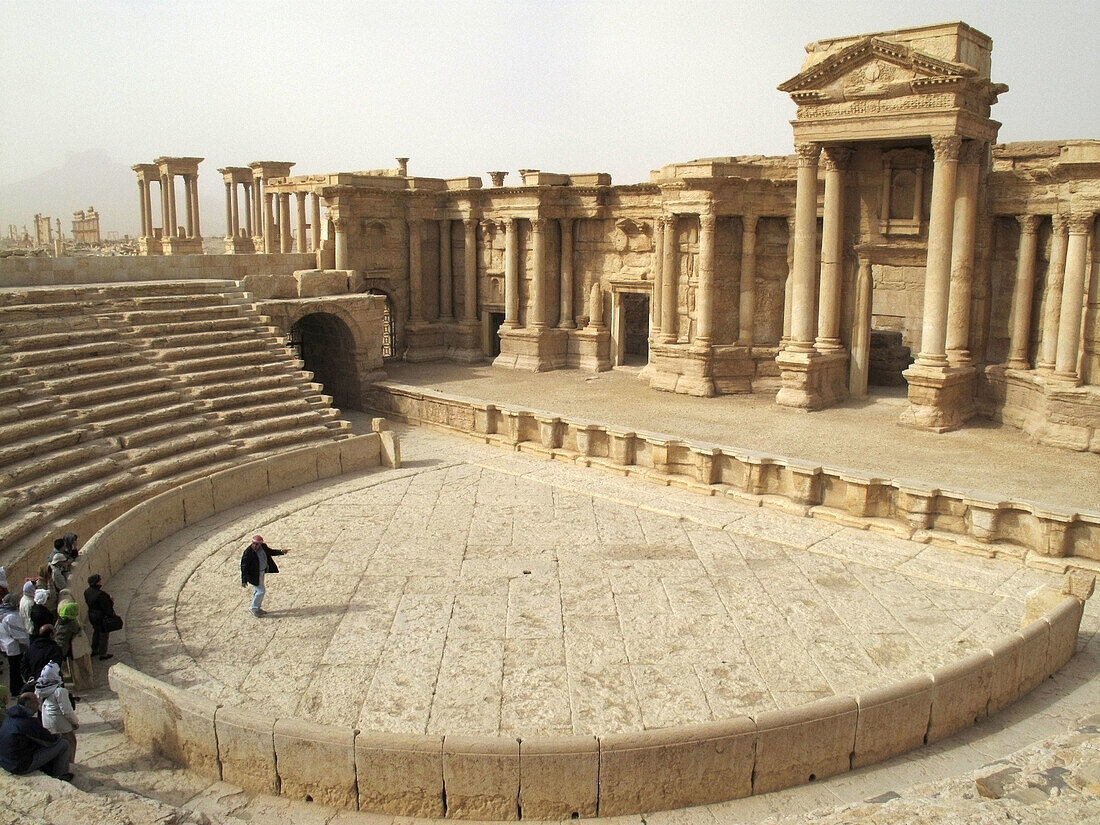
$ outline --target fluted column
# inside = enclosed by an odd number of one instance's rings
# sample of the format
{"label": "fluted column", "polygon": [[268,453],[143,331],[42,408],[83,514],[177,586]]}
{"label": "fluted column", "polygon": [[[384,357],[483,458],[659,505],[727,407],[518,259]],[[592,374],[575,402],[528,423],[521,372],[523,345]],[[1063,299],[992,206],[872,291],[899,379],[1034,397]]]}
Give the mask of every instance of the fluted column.
{"label": "fluted column", "polygon": [[930,221],[929,221],[921,348],[916,360],[916,365],[942,367],[947,365],[946,348],[947,307],[950,288],[951,254],[958,159],[962,140],[957,136],[933,136],[934,164]]}
{"label": "fluted column", "polygon": [[1037,233],[1041,218],[1037,215],[1021,215],[1016,217],[1020,227],[1020,231],[1015,282],[1013,297],[1013,310],[1008,362],[1007,366],[1012,369],[1025,370],[1031,368],[1027,358],[1037,250]]}
{"label": "fluted column", "polygon": [[715,239],[716,217],[713,213],[704,213],[699,216],[700,229],[699,240],[699,266],[696,297],[697,327],[694,344],[700,347],[711,346],[713,330],[713,286],[715,259]]}
{"label": "fluted column", "polygon": [[1075,382],[1080,380],[1077,369],[1082,321],[1088,239],[1093,219],[1093,214],[1073,214],[1068,217],[1068,242],[1065,273],[1059,322],[1059,332],[1054,377]]}
{"label": "fluted column", "polygon": [[662,275],[661,322],[661,342],[666,343],[676,343],[678,336],[677,312],[678,308],[678,294],[679,255],[676,216],[666,216],[661,219],[664,226],[664,239]]}
{"label": "fluted column", "polygon": [[820,146],[814,142],[797,145],[798,163],[796,189],[794,258],[791,277],[793,281],[792,289],[791,336],[788,349],[801,352],[813,351],[814,331],[815,265],[816,245],[817,175]]}
{"label": "fluted column", "polygon": [[842,350],[839,334],[843,252],[844,174],[853,154],[852,150],[839,147],[825,147],[824,152],[825,180],[824,211],[821,252],[818,330],[815,346],[820,352],[836,352]]}
{"label": "fluted column", "polygon": [[423,308],[424,280],[422,246],[423,242],[423,220],[419,219],[408,220],[410,288],[410,322],[415,323],[423,321]]}
{"label": "fluted column", "polygon": [[344,270],[348,269],[347,252],[348,248],[347,243],[347,235],[348,219],[340,217],[333,219],[336,234],[335,243],[335,260],[334,265],[337,270]]}
{"label": "fluted column", "polygon": [[560,309],[559,327],[566,329],[575,328],[573,304],[573,218],[563,218],[559,220],[560,228],[561,245],[560,266]]}
{"label": "fluted column", "polygon": [[531,313],[529,319],[528,326],[541,328],[546,326],[545,298],[546,292],[546,283],[544,237],[544,218],[532,218],[531,224],[532,266],[533,270],[531,284]]}
{"label": "fluted column", "polygon": [[982,159],[985,152],[985,146],[980,140],[965,141],[961,152],[955,204],[952,244],[952,256],[946,339],[946,355],[951,366],[966,367],[972,363],[969,347],[969,332],[978,201],[978,190]]}
{"label": "fluted column", "polygon": [[281,192],[278,197],[279,203],[279,219],[280,251],[283,253],[288,253],[292,251],[292,241],[290,229],[291,222],[290,215],[290,193],[286,192]]}
{"label": "fluted column", "polygon": [[514,329],[519,327],[519,290],[517,228],[516,219],[507,217],[503,222],[505,237],[505,320],[503,326]]}
{"label": "fluted column", "polygon": [[451,220],[444,219],[439,222],[439,310],[440,320],[447,321],[453,320],[453,308],[452,303],[453,285],[451,234]]}
{"label": "fluted column", "polygon": [[312,195],[312,213],[311,217],[312,237],[312,250],[316,252],[321,249],[321,232],[322,224],[320,203],[322,197],[315,191]]}
{"label": "fluted column", "polygon": [[476,234],[477,222],[472,218],[463,218],[464,236],[464,317],[466,321],[475,322],[478,317],[477,282],[477,251]]}
{"label": "fluted column", "polygon": [[226,237],[229,238],[235,237],[233,222],[233,183],[228,180],[225,183],[226,205]]}
{"label": "fluted column", "polygon": [[275,245],[274,241],[275,235],[273,204],[273,197],[272,193],[265,191],[263,194],[263,209],[264,252],[269,254],[275,252]]}
{"label": "fluted column", "polygon": [[739,325],[738,341],[740,345],[751,347],[754,343],[755,298],[756,244],[756,236],[758,217],[753,214],[743,214],[742,219],[742,242],[739,291],[739,311],[738,315]]}
{"label": "fluted column", "polygon": [[309,251],[307,240],[306,198],[308,193],[304,192],[296,192],[297,222],[297,241],[296,248],[298,253],[305,253]]}
{"label": "fluted column", "polygon": [[780,350],[786,349],[790,342],[792,325],[793,285],[794,287],[793,268],[795,237],[795,220],[794,216],[788,216],[787,221],[788,234],[787,253],[787,274],[784,280],[784,298],[782,331],[780,343]]}
{"label": "fluted column", "polygon": [[1043,319],[1042,346],[1036,369],[1048,374],[1054,370],[1057,353],[1060,315],[1065,274],[1068,239],[1066,215],[1055,213],[1052,217],[1052,231],[1051,254],[1046,282],[1046,306]]}

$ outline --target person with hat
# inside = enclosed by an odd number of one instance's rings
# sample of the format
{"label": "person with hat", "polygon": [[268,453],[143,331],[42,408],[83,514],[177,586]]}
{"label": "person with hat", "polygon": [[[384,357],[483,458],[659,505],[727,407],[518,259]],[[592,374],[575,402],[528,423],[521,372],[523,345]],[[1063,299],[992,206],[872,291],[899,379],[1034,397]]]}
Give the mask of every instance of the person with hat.
{"label": "person with hat", "polygon": [[27,579],[22,586],[22,595],[18,603],[18,611],[23,623],[24,628],[29,631],[32,625],[30,612],[35,603],[34,597],[36,588],[34,579]]}
{"label": "person with hat", "polygon": [[49,568],[49,589],[54,602],[58,602],[60,592],[69,588],[69,575],[72,563],[72,558],[63,552],[57,552],[51,557]]}
{"label": "person with hat", "polygon": [[52,625],[56,620],[56,615],[49,606],[49,590],[40,588],[35,590],[33,599],[34,603],[29,610],[30,624],[26,627],[32,638],[38,635],[39,628],[47,624]]}
{"label": "person with hat", "polygon": [[10,696],[19,696],[22,683],[21,673],[23,653],[29,648],[29,635],[16,606],[15,595],[10,593],[0,601],[0,652],[7,658]]}
{"label": "person with hat", "polygon": [[273,557],[289,553],[286,549],[273,549],[267,546],[262,536],[258,534],[252,537],[251,543],[243,552],[240,564],[241,572],[241,586],[245,587],[250,584],[253,588],[253,596],[249,609],[254,617],[262,617],[266,612],[261,607],[266,592],[264,576],[268,573],[278,573],[279,571]]}
{"label": "person with hat", "polygon": [[83,594],[88,611],[88,620],[93,629],[92,640],[92,654],[97,656],[99,660],[107,660],[114,656],[107,652],[110,632],[122,628],[122,620],[115,612],[112,598],[101,587],[101,577],[98,573],[87,577],[88,587]]}
{"label": "person with hat", "polygon": [[40,706],[37,696],[32,692],[19,695],[16,702],[7,712],[0,729],[0,767],[12,774],[23,775],[39,770],[53,777],[72,782],[73,776],[69,769],[70,746],[66,740],[46,730],[39,721],[37,714]]}

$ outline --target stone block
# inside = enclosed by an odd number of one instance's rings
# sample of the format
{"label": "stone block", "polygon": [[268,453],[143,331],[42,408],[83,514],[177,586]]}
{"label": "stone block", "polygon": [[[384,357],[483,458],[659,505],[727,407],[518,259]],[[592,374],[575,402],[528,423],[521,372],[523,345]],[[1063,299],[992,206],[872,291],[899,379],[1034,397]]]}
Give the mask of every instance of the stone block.
{"label": "stone block", "polygon": [[986,716],[990,698],[993,662],[993,654],[987,650],[975,653],[961,660],[938,669],[932,673],[934,684],[931,714],[928,732],[928,743],[938,741],[958,731],[971,726]]}
{"label": "stone block", "polygon": [[349,289],[348,276],[347,270],[302,270],[294,273],[294,277],[297,281],[297,297],[307,298],[347,294]]}
{"label": "stone block", "polygon": [[600,756],[599,741],[594,737],[577,736],[573,737],[544,737],[520,742],[520,812],[525,819],[567,819],[596,817],[599,786],[599,766]]}
{"label": "stone block", "polygon": [[242,290],[252,293],[257,300],[280,299],[293,299],[298,297],[298,281],[293,275],[283,274],[248,274],[242,280]]}
{"label": "stone block", "polygon": [[372,432],[380,433],[381,432],[390,430],[389,422],[384,417],[376,417],[371,419],[371,426]]}
{"label": "stone block", "polygon": [[493,737],[448,736],[443,740],[443,776],[446,793],[448,817],[487,820],[515,820],[519,818],[520,756],[519,740],[509,738]]}
{"label": "stone block", "polygon": [[139,505],[129,510],[103,528],[97,548],[100,559],[112,573],[120,570],[150,546],[150,537],[151,524],[155,517],[151,510]]}
{"label": "stone block", "polygon": [[216,512],[212,484],[208,478],[202,478],[182,485],[178,488],[183,498],[183,504],[185,524],[194,524],[207,518]]}
{"label": "stone block", "polygon": [[274,719],[260,712],[224,706],[218,708],[215,717],[215,727],[223,780],[253,793],[278,794],[278,778],[274,742]]}
{"label": "stone block", "polygon": [[380,435],[376,433],[371,433],[352,437],[339,442],[340,448],[340,457],[342,472],[347,473],[373,466],[377,466],[380,462]]}
{"label": "stone block", "polygon": [[1020,659],[1024,639],[1018,634],[1013,635],[999,640],[986,649],[992,655],[993,663],[990,678],[990,697],[987,709],[988,714],[991,715],[1006,707],[1015,701],[1019,694]]}
{"label": "stone block", "polygon": [[273,493],[290,489],[317,480],[317,463],[313,453],[313,447],[273,456],[263,459],[268,475],[268,490]]}
{"label": "stone block", "polygon": [[1068,662],[1076,652],[1078,640],[1078,634],[1083,612],[1083,602],[1071,596],[1067,596],[1044,616],[1050,627],[1047,660],[1047,673],[1052,674]]}
{"label": "stone block", "polygon": [[443,754],[443,737],[367,732],[361,732],[355,736],[354,746],[359,806],[359,810],[413,817],[440,818],[444,817]]}
{"label": "stone block", "polygon": [[268,479],[267,468],[263,461],[254,461],[243,465],[218,472],[209,476],[216,511],[220,512],[267,495],[268,491]]}
{"label": "stone block", "polygon": [[401,467],[400,441],[396,433],[389,431],[385,431],[378,434],[380,438],[380,456],[382,465],[389,468],[396,469]]}
{"label": "stone block", "polygon": [[118,662],[107,671],[110,687],[118,696],[127,736],[140,747],[149,749],[180,765],[210,780],[220,781],[221,774],[215,726],[216,704],[201,695],[166,684]]}
{"label": "stone block", "polygon": [[1021,624],[1023,626],[1040,619],[1062,602],[1065,597],[1063,593],[1058,589],[1049,585],[1041,585],[1026,594],[1024,615]]}
{"label": "stone block", "polygon": [[1082,571],[1073,571],[1067,573],[1063,581],[1062,593],[1074,597],[1083,602],[1087,600],[1092,596],[1095,586],[1095,575]]}
{"label": "stone block", "polygon": [[927,731],[932,699],[933,681],[929,675],[916,677],[871,690],[857,697],[858,712],[852,768],[863,767],[906,752],[922,745]]}
{"label": "stone block", "polygon": [[325,442],[313,448],[313,455],[316,466],[317,479],[321,480],[335,477],[341,475],[340,442]]}
{"label": "stone block", "polygon": [[1042,683],[1050,674],[1047,670],[1047,665],[1050,625],[1044,618],[1039,618],[1022,628],[1017,635],[1021,640],[1017,666],[1017,697],[1022,696]]}
{"label": "stone block", "polygon": [[764,712],[755,719],[758,732],[756,759],[752,790],[753,795],[781,789],[827,777],[849,770],[855,741],[858,707],[854,697],[838,696],[812,702],[795,708]]}
{"label": "stone block", "polygon": [[356,809],[358,801],[354,745],[355,731],[351,728],[336,728],[299,719],[278,719],[274,726],[274,745],[281,795],[336,807]]}
{"label": "stone block", "polygon": [[600,738],[599,809],[600,816],[614,816],[703,804],[748,796],[752,793],[753,757],[757,727],[749,717],[738,717],[719,722],[609,735]]}
{"label": "stone block", "polygon": [[149,528],[148,539],[151,546],[184,528],[187,523],[184,505],[185,498],[179,487],[175,488],[146,501],[138,507],[144,510],[149,509]]}

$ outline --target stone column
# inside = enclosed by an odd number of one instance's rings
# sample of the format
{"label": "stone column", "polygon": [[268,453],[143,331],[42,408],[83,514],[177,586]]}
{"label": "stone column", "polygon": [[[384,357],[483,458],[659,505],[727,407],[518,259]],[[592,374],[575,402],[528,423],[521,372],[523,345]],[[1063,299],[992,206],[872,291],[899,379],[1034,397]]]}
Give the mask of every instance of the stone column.
{"label": "stone column", "polygon": [[296,247],[298,253],[305,253],[310,251],[307,242],[306,198],[308,193],[304,192],[296,192],[297,220],[297,233],[298,235]]}
{"label": "stone column", "polygon": [[756,238],[758,218],[755,214],[743,214],[742,219],[742,244],[739,291],[740,291],[738,320],[739,326],[738,343],[743,346],[752,347],[754,342],[755,301]]}
{"label": "stone column", "polygon": [[160,180],[160,190],[162,217],[162,240],[171,236],[171,218],[168,197],[168,184],[166,175],[161,175]]}
{"label": "stone column", "polygon": [[793,287],[794,283],[793,275],[794,246],[795,234],[794,229],[796,220],[790,215],[787,219],[788,233],[787,256],[787,275],[784,281],[784,296],[782,332],[779,350],[785,349],[789,345],[791,337],[792,321]]}
{"label": "stone column", "polygon": [[544,219],[538,217],[531,219],[532,270],[531,291],[531,308],[527,326],[541,328],[546,326],[545,298],[546,292],[545,286],[544,235],[543,229]]}
{"label": "stone column", "polygon": [[311,217],[312,235],[312,248],[315,252],[320,250],[321,246],[321,230],[322,226],[321,219],[321,207],[320,209],[321,196],[315,192],[312,195],[312,213]]}
{"label": "stone column", "polygon": [[253,217],[253,211],[254,209],[251,196],[251,183],[246,183],[241,185],[244,199],[244,209],[246,226],[245,230],[247,237],[252,238],[254,234]]}
{"label": "stone column", "polygon": [[477,281],[477,247],[476,236],[477,222],[472,218],[463,218],[464,234],[464,316],[466,321],[473,322],[478,319]]}
{"label": "stone column", "polygon": [[348,219],[339,217],[334,219],[334,224],[336,236],[335,241],[335,260],[334,265],[337,270],[345,270],[348,268],[347,253],[347,235]]}
{"label": "stone column", "polygon": [[191,181],[189,175],[183,175],[185,203],[185,215],[186,219],[185,226],[185,237],[190,238],[194,237],[194,206],[191,194]]}
{"label": "stone column", "polygon": [[699,254],[698,289],[696,297],[697,327],[694,344],[699,347],[709,347],[712,339],[713,315],[713,283],[715,259],[715,239],[716,217],[713,213],[704,213],[699,216],[700,229],[699,240]]}
{"label": "stone column", "polygon": [[1055,213],[1052,217],[1052,231],[1051,254],[1048,271],[1046,291],[1046,308],[1043,320],[1042,346],[1036,369],[1048,374],[1054,370],[1057,352],[1059,325],[1068,241],[1066,215]]}
{"label": "stone column", "polygon": [[225,182],[226,198],[226,237],[229,238],[235,237],[233,222],[233,184],[230,180]]}
{"label": "stone column", "polygon": [[815,344],[819,352],[837,352],[843,349],[839,336],[843,252],[844,174],[853,154],[852,150],[839,147],[825,147],[824,152],[825,179],[824,214],[821,251],[818,332]]}
{"label": "stone column", "polygon": [[664,226],[664,241],[662,274],[661,323],[661,342],[666,343],[676,343],[678,335],[677,313],[678,309],[678,260],[679,256],[676,215],[668,215],[661,219]]}
{"label": "stone column", "polygon": [[933,136],[934,160],[931,211],[929,221],[921,348],[915,363],[919,366],[942,367],[947,366],[946,349],[947,307],[950,287],[951,265],[951,248],[956,190],[957,165],[962,141],[958,135]]}
{"label": "stone column", "polygon": [[140,179],[137,181],[139,193],[139,208],[141,219],[141,233],[144,238],[152,234],[149,228],[150,222],[146,201],[146,184]]}
{"label": "stone column", "polygon": [[820,145],[815,143],[804,143],[797,146],[798,163],[796,191],[794,255],[791,277],[792,281],[791,335],[788,349],[803,352],[813,351],[814,331],[815,263],[816,249],[817,173]]}
{"label": "stone column", "polygon": [[1059,332],[1054,377],[1076,383],[1080,380],[1077,368],[1080,341],[1086,271],[1087,247],[1093,219],[1093,214],[1070,214],[1067,219],[1069,236],[1066,258],[1066,265],[1059,321]]}
{"label": "stone column", "polygon": [[852,398],[866,398],[869,369],[869,358],[871,323],[872,279],[870,260],[860,258],[856,283],[856,300],[849,369],[849,391]]}
{"label": "stone column", "polygon": [[167,177],[168,183],[169,213],[170,213],[171,225],[170,237],[178,237],[178,230],[177,203],[175,185],[175,175],[169,173]]}
{"label": "stone column", "polygon": [[505,318],[503,326],[512,329],[519,328],[519,300],[517,228],[516,219],[507,217],[503,222],[505,237]]}
{"label": "stone column", "polygon": [[[266,238],[266,223],[264,217],[264,211],[265,201],[262,189],[262,182],[260,178],[253,178],[252,185],[253,220],[256,233]],[[262,246],[256,250],[258,252],[267,250]]]}
{"label": "stone column", "polygon": [[193,220],[193,232],[192,237],[197,238],[201,237],[201,231],[199,201],[197,183],[197,173],[191,177],[191,192]]}
{"label": "stone column", "polygon": [[144,184],[144,208],[147,224],[147,236],[153,236],[153,222],[151,206],[151,182],[145,179]]}
{"label": "stone column", "polygon": [[236,238],[240,235],[240,218],[239,187],[237,183],[232,183],[231,196],[231,211],[232,219],[233,237]]}
{"label": "stone column", "polygon": [[947,359],[952,366],[967,368],[972,362],[969,346],[969,331],[978,201],[978,190],[982,159],[986,150],[982,141],[971,140],[964,143],[961,153],[955,205],[952,244],[951,282],[949,292],[946,341]]}
{"label": "stone column", "polygon": [[654,257],[653,262],[654,274],[650,305],[650,313],[651,341],[659,341],[661,337],[662,309],[663,274],[665,231],[665,224],[663,219],[659,218],[653,221],[654,245]]}
{"label": "stone column", "polygon": [[575,328],[573,305],[573,218],[561,218],[560,222],[561,251],[560,260],[560,312],[559,327],[566,329]]}
{"label": "stone column", "polygon": [[1027,359],[1037,248],[1037,233],[1041,218],[1039,215],[1021,215],[1016,217],[1020,225],[1020,235],[1017,258],[1016,276],[1013,297],[1013,310],[1008,362],[1007,366],[1012,369],[1023,370],[1031,369]]}
{"label": "stone column", "polygon": [[444,219],[439,222],[439,285],[440,293],[439,298],[440,320],[447,321],[453,321],[452,297],[453,293],[452,277],[451,220]]}
{"label": "stone column", "polygon": [[[269,254],[275,252],[275,246],[274,242],[275,234],[273,206],[273,197],[272,193],[264,191],[263,196],[263,222],[264,244],[264,252]],[[345,241],[345,253],[346,251],[346,239]]]}
{"label": "stone column", "polygon": [[279,218],[280,240],[280,251],[283,253],[288,253],[292,251],[292,241],[290,229],[290,193],[283,192],[279,194]]}

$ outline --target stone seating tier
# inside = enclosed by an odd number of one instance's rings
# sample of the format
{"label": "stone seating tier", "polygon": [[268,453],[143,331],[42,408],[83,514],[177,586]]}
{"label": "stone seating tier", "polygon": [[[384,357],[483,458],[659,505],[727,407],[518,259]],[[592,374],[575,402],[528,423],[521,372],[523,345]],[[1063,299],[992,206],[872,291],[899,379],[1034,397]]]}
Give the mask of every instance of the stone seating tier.
{"label": "stone seating tier", "polygon": [[274,455],[291,446],[348,438],[348,427],[326,397],[231,280],[185,281],[0,289],[0,403],[0,564],[25,555],[34,546],[50,543],[55,532],[89,534],[123,509],[172,486],[250,458]]}

